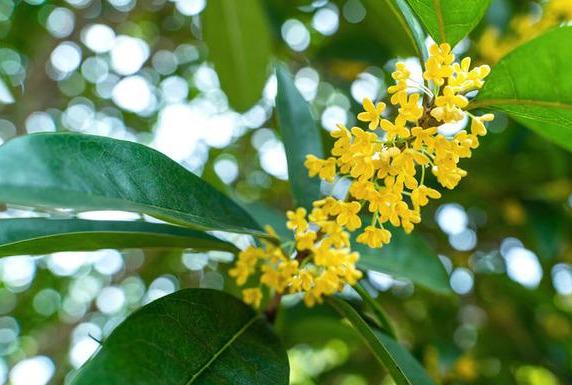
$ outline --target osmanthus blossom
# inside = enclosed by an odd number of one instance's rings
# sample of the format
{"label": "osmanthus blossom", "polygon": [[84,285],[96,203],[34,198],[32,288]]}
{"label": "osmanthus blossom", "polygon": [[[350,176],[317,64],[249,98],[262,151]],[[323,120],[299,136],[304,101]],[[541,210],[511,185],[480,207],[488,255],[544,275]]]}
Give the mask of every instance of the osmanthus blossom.
{"label": "osmanthus blossom", "polygon": [[[342,177],[352,182],[344,200],[329,196],[314,202],[310,212],[303,208],[287,212],[287,227],[294,232],[294,241],[283,245],[263,239],[260,247],[250,246],[239,254],[236,264],[229,272],[239,285],[252,286],[243,291],[244,301],[258,308],[263,298],[261,286],[266,286],[278,294],[303,293],[306,305],[311,306],[321,302],[324,297],[341,291],[346,284],[355,285],[363,273],[355,267],[360,255],[351,249],[350,233],[358,232],[355,241],[377,249],[392,241],[387,226],[400,227],[409,234],[421,220],[421,208],[429,203],[430,199],[440,199],[441,193],[428,185],[427,174],[431,171],[437,183],[452,190],[468,172],[458,166],[461,159],[470,157],[473,150],[479,146],[479,137],[487,133],[485,123],[494,119],[493,114],[475,116],[464,110],[469,103],[468,94],[481,88],[490,70],[489,66],[483,65],[471,69],[471,61],[468,57],[457,63],[448,43],[431,46],[423,75],[427,85],[415,82],[404,63],[398,63],[392,76],[396,83],[388,88],[390,105],[365,99],[363,103],[364,111],[357,115],[358,120],[367,124],[367,128],[338,126],[330,135],[335,139],[330,158],[321,159],[311,154],[307,156],[305,164],[311,177],[316,176],[331,183]],[[437,132],[440,125],[461,120],[467,115],[471,118],[469,130],[462,130],[450,137]],[[367,213],[371,219],[370,223],[363,223]],[[273,230],[266,228],[270,235],[277,238]]]}

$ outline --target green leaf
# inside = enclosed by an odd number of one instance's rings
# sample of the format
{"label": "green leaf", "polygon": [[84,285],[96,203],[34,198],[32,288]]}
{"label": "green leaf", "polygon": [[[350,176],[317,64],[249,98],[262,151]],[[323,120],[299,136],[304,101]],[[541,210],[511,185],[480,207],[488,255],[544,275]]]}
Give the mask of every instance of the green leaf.
{"label": "green leaf", "polygon": [[157,300],[135,312],[113,331],[97,354],[83,366],[70,385],[189,385],[194,384],[199,385],[288,385],[289,369],[287,356],[277,337],[263,318],[239,300],[223,292],[205,289],[185,289]]}
{"label": "green leaf", "polygon": [[203,229],[212,229],[243,233],[262,234],[258,224],[238,205],[198,177],[164,155],[140,144],[103,137],[69,133],[31,135],[15,138],[0,147],[0,202],[29,206],[60,208],[69,208],[81,211],[102,210],[115,210],[141,212],[172,223]]}
{"label": "green leaf", "polygon": [[389,274],[399,278],[406,278],[419,285],[442,294],[451,294],[448,275],[438,256],[424,240],[415,234],[407,235],[401,230],[394,229],[391,242],[380,249],[372,249],[366,246],[355,243],[355,250],[361,254],[358,265],[361,269],[373,270]]}
{"label": "green leaf", "polygon": [[39,255],[63,251],[88,251],[109,248],[117,249],[136,248],[169,248],[192,249],[198,251],[217,250],[233,252],[238,251],[233,245],[204,233],[180,227],[139,221],[94,221],[74,219],[16,218],[0,220],[0,256],[21,255]]}
{"label": "green leaf", "polygon": [[453,46],[471,32],[483,17],[490,3],[490,0],[407,0],[407,1],[435,41],[441,43],[445,42]]}
{"label": "green leaf", "polygon": [[276,69],[277,81],[277,88],[276,109],[287,158],[289,179],[293,192],[295,204],[310,210],[312,206],[312,202],[320,198],[320,181],[318,177],[310,178],[304,163],[306,156],[310,154],[322,158],[324,153],[319,132],[314,121],[308,104],[297,89],[290,74],[285,66],[279,64]]}
{"label": "green leaf", "polygon": [[244,204],[243,206],[248,213],[261,225],[269,225],[274,229],[281,240],[287,240],[293,238],[293,232],[286,227],[287,218],[284,212],[272,207],[259,202],[251,202],[253,203]]}
{"label": "green leaf", "polygon": [[436,385],[423,368],[409,352],[395,340],[388,336],[379,332],[374,332],[351,305],[341,299],[334,297],[329,297],[327,301],[337,312],[349,321],[367,345],[378,360],[387,370],[397,385]]}
{"label": "green leaf", "polygon": [[572,152],[572,73],[569,69],[572,58],[572,50],[563,48],[572,46],[572,27],[560,27],[552,30],[517,48],[501,60],[493,69],[486,81],[485,85],[469,108],[473,109],[482,108],[504,111],[517,121]]}
{"label": "green leaf", "polygon": [[[400,55],[405,55],[416,53],[418,57],[423,59],[427,57],[427,50],[425,44],[425,34],[418,20],[405,0],[363,0],[367,10],[367,20],[370,24],[373,31],[380,41],[389,46],[394,48],[395,52]],[[383,28],[379,27],[383,24]]]}
{"label": "green leaf", "polygon": [[204,35],[209,51],[209,60],[213,62],[221,83],[222,88],[228,97],[232,107],[241,112],[250,108],[260,99],[268,74],[271,51],[271,39],[266,17],[259,0],[209,0],[203,17],[204,29]]}

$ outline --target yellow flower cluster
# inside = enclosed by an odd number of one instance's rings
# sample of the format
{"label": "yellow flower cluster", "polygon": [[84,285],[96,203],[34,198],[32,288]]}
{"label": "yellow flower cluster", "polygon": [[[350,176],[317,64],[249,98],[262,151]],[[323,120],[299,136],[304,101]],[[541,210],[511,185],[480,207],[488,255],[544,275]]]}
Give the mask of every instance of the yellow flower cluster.
{"label": "yellow flower cluster", "polygon": [[329,158],[324,160],[308,154],[306,163],[310,176],[318,175],[323,179],[333,182],[337,174],[352,181],[346,205],[353,210],[354,221],[347,222],[346,211],[340,210],[336,221],[352,232],[362,226],[358,214],[366,204],[374,219],[357,237],[357,241],[373,248],[379,247],[390,241],[391,235],[384,227],[387,222],[396,227],[401,226],[408,234],[421,219],[420,208],[428,204],[429,199],[438,199],[441,193],[425,184],[426,169],[430,169],[442,186],[453,189],[467,172],[458,167],[459,159],[471,157],[471,151],[479,146],[479,137],[486,134],[485,122],[492,120],[494,115],[488,114],[478,117],[471,115],[472,123],[469,131],[462,130],[450,138],[438,133],[438,128],[441,124],[461,121],[467,113],[463,110],[468,104],[467,93],[481,88],[491,69],[485,65],[471,69],[471,62],[468,57],[457,63],[449,45],[432,45],[423,76],[433,88],[433,91],[424,85],[414,81],[405,65],[399,62],[392,76],[396,84],[388,88],[395,118],[391,120],[381,117],[388,109],[384,103],[374,103],[367,99],[363,102],[364,111],[357,115],[358,120],[368,123],[368,131],[355,126],[349,129],[340,124],[331,134],[336,140]]}
{"label": "yellow flower cluster", "polygon": [[541,15],[526,14],[517,16],[512,19],[510,24],[508,33],[502,36],[498,28],[490,26],[485,30],[478,43],[478,48],[480,56],[488,63],[495,63],[515,48],[541,34],[549,29],[562,23],[572,21],[572,1],[568,0],[549,0],[544,6]]}
{"label": "yellow flower cluster", "polygon": [[[288,219],[287,225],[295,234],[294,249],[286,253],[282,247],[262,239],[262,247],[250,246],[239,254],[235,267],[229,271],[229,275],[235,278],[238,285],[245,285],[250,277],[254,276],[262,284],[272,289],[278,294],[304,293],[304,302],[309,307],[321,302],[323,296],[334,294],[342,290],[345,284],[355,285],[363,274],[355,267],[359,254],[350,250],[349,234],[336,222],[329,219],[331,211],[341,206],[332,198],[327,198],[323,201],[315,202],[315,207],[307,219],[307,211],[302,208],[287,213]],[[260,287],[243,289],[243,300],[255,307],[259,307],[263,296]],[[271,228],[267,228],[268,233],[275,237],[275,233]]]}
{"label": "yellow flower cluster", "polygon": [[[363,275],[355,266],[360,255],[350,249],[350,233],[362,228],[362,216],[366,206],[372,219],[356,238],[357,242],[376,249],[390,242],[391,232],[383,226],[389,223],[395,227],[402,227],[408,234],[421,219],[420,211],[430,200],[440,198],[440,193],[426,184],[426,170],[430,169],[440,185],[453,189],[467,172],[458,167],[459,159],[471,157],[471,151],[479,145],[478,137],[486,134],[485,122],[495,118],[490,114],[478,117],[468,114],[472,120],[469,131],[463,130],[451,137],[440,134],[437,129],[441,124],[460,121],[468,113],[463,110],[469,103],[466,94],[482,87],[491,69],[485,65],[471,69],[469,57],[457,63],[449,45],[432,45],[423,76],[428,85],[414,81],[405,65],[399,62],[392,76],[396,84],[388,88],[391,106],[366,99],[363,104],[364,111],[358,114],[357,119],[368,124],[366,129],[355,127],[349,129],[341,125],[330,134],[336,139],[329,158],[321,159],[308,154],[305,164],[310,174],[333,183],[338,177],[351,180],[348,196],[341,201],[330,196],[314,202],[310,214],[303,208],[287,212],[287,227],[294,232],[294,240],[288,250],[269,241],[262,240],[262,247],[250,247],[240,253],[236,265],[229,273],[241,287],[253,277],[279,294],[290,293],[303,293],[306,305],[311,306],[322,301],[322,297],[341,291],[345,284],[354,285]],[[259,286],[243,290],[244,301],[256,307],[260,306],[263,295]],[[392,112],[394,119],[387,119]]]}

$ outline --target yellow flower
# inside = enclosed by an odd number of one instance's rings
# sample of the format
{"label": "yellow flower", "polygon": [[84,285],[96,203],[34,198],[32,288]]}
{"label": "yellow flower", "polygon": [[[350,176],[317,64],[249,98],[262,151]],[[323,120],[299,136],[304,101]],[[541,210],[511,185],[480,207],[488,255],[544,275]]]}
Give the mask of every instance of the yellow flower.
{"label": "yellow flower", "polygon": [[369,130],[375,130],[379,125],[380,117],[386,106],[384,102],[380,102],[375,105],[373,103],[368,97],[363,100],[363,107],[365,111],[358,114],[357,116],[358,120],[365,122],[369,122]]}
{"label": "yellow flower", "polygon": [[343,155],[348,151],[351,144],[351,135],[347,128],[343,125],[339,124],[335,130],[330,133],[332,137],[337,139],[330,153],[334,156],[339,156]]}
{"label": "yellow flower", "polygon": [[326,215],[330,215],[333,216],[337,215],[340,211],[340,204],[341,202],[337,200],[332,197],[327,197],[327,198],[313,202],[313,206],[316,208],[321,208]]}
{"label": "yellow flower", "polygon": [[489,122],[495,119],[493,114],[485,114],[485,115],[478,117],[473,118],[471,124],[471,133],[475,135],[482,136],[486,135],[487,131],[484,122]]}
{"label": "yellow flower", "polygon": [[350,245],[349,234],[344,230],[342,226],[332,221],[324,223],[321,229],[327,236],[322,242],[321,244],[327,247],[334,247],[338,248],[347,247]]}
{"label": "yellow flower", "polygon": [[312,274],[306,269],[301,269],[299,274],[292,278],[290,285],[290,291],[296,293],[296,292],[307,291],[311,290],[314,284],[314,278]]}
{"label": "yellow flower", "polygon": [[407,68],[407,66],[403,63],[397,63],[396,65],[396,69],[392,74],[392,78],[397,81],[407,81],[410,77],[410,72]]}
{"label": "yellow flower", "polygon": [[363,244],[367,244],[371,248],[377,248],[381,247],[385,244],[389,243],[391,238],[391,233],[387,230],[378,228],[374,226],[367,226],[364,230],[364,232],[357,237],[356,241]]}
{"label": "yellow flower", "polygon": [[437,165],[432,168],[433,175],[436,175],[438,182],[443,186],[447,188],[452,189],[456,187],[460,181],[462,177],[467,175],[466,171],[459,168],[452,168],[444,167],[442,163],[442,165]]}
{"label": "yellow flower", "polygon": [[305,218],[307,213],[304,208],[299,208],[295,211],[287,211],[287,218],[289,219],[287,223],[287,228],[298,231],[305,231],[308,227],[308,223]]}
{"label": "yellow flower", "polygon": [[387,132],[386,141],[392,141],[397,138],[404,138],[402,139],[409,138],[410,134],[409,130],[405,126],[406,120],[399,117],[395,120],[395,124],[390,121],[385,119],[381,120],[381,128]]}
{"label": "yellow flower", "polygon": [[263,296],[261,291],[260,288],[249,288],[247,289],[242,290],[243,300],[246,304],[252,305],[255,308],[259,308]]}
{"label": "yellow flower", "polygon": [[463,108],[467,106],[468,102],[467,98],[462,95],[458,95],[453,87],[449,86],[445,86],[443,90],[443,95],[437,97],[435,101],[435,105],[440,107],[447,106]]}
{"label": "yellow flower", "polygon": [[399,116],[404,119],[410,122],[415,122],[420,119],[423,114],[423,108],[420,104],[420,94],[412,94],[408,96],[404,93],[399,96],[398,101],[400,106],[399,110]]}
{"label": "yellow flower", "polygon": [[317,237],[316,233],[312,231],[308,231],[310,232],[303,233],[299,233],[295,235],[296,244],[296,248],[301,251],[304,250],[309,250],[312,248]]}
{"label": "yellow flower", "polygon": [[310,178],[318,175],[322,179],[330,182],[334,181],[336,173],[336,158],[332,157],[325,160],[320,159],[315,156],[310,154],[306,156],[306,159],[304,163],[305,166],[308,170]]}
{"label": "yellow flower", "polygon": [[420,206],[424,206],[428,204],[429,200],[428,198],[434,199],[438,199],[442,196],[438,191],[428,187],[424,185],[420,185],[420,186],[412,190],[411,194],[411,198],[413,205],[418,207]]}
{"label": "yellow flower", "polygon": [[449,86],[444,88],[443,95],[436,98],[435,105],[438,106],[431,111],[431,115],[439,121],[450,122],[460,121],[464,115],[462,109],[468,105],[468,100],[464,96],[456,94],[453,87]]}
{"label": "yellow flower", "polygon": [[444,65],[450,65],[454,62],[455,58],[454,54],[452,52],[451,47],[448,43],[444,43],[439,45],[433,44],[429,49],[429,54],[430,58],[434,58]]}
{"label": "yellow flower", "polygon": [[354,182],[351,186],[349,191],[352,196],[359,200],[364,199],[368,199],[372,193],[375,193],[375,187],[373,183],[369,181],[358,181],[360,180]]}
{"label": "yellow flower", "polygon": [[318,225],[319,225],[323,222],[328,220],[328,216],[326,212],[322,209],[317,207],[314,207],[308,218],[310,221]]}
{"label": "yellow flower", "polygon": [[437,127],[430,127],[425,129],[421,127],[414,127],[411,129],[411,133],[415,138],[412,143],[414,150],[420,150],[425,145],[429,151],[432,151],[434,144],[434,137],[437,132]]}
{"label": "yellow flower", "polygon": [[340,211],[335,221],[340,225],[348,228],[348,230],[353,231],[360,227],[361,227],[361,220],[358,214],[361,210],[361,206],[359,202],[354,201],[352,202],[340,202]]}
{"label": "yellow flower", "polygon": [[408,87],[406,81],[399,81],[394,85],[390,86],[387,90],[390,95],[392,95],[390,99],[391,104],[396,105],[399,103],[399,99],[403,96],[401,95],[407,95],[407,91]]}
{"label": "yellow flower", "polygon": [[229,270],[229,275],[236,278],[237,284],[241,285],[245,284],[249,277],[254,273],[258,260],[265,256],[265,252],[261,249],[253,246],[249,246],[249,247],[239,253],[237,261],[234,267]]}

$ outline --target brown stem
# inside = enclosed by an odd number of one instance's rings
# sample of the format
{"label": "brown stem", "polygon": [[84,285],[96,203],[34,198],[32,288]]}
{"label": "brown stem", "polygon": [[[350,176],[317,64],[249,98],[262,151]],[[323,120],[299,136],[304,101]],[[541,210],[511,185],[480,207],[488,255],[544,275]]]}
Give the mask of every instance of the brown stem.
{"label": "brown stem", "polygon": [[275,322],[278,313],[280,302],[281,302],[282,294],[276,293],[269,303],[265,311],[264,312],[268,321],[272,324]]}

